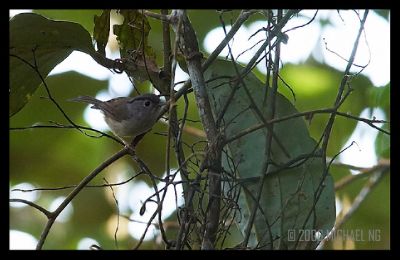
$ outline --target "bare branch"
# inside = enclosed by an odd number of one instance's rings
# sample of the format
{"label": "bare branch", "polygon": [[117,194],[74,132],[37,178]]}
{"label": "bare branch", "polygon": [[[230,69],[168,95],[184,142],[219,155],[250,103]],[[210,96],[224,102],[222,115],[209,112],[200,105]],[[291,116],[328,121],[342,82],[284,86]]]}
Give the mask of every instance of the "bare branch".
{"label": "bare branch", "polygon": [[125,147],[125,148],[121,150],[115,154],[105,161],[100,165],[91,173],[82,180],[78,185],[64,200],[57,208],[52,214],[47,223],[42,233],[37,245],[36,249],[41,250],[46,238],[54,222],[59,215],[64,209],[79,193],[87,184],[103,170],[115,161],[129,153],[129,148]]}
{"label": "bare branch", "polygon": [[51,218],[52,217],[52,213],[40,206],[30,201],[22,199],[9,199],[10,202],[18,202],[26,204],[42,212],[47,218]]}
{"label": "bare branch", "polygon": [[380,171],[385,171],[389,169],[390,169],[390,160],[387,160],[383,159],[378,162],[378,164],[372,167],[366,168],[360,167],[356,167],[352,165],[340,164],[339,165],[347,168],[359,170],[360,171],[358,174],[350,175],[346,176],[339,180],[335,183],[335,190],[337,191],[359,179],[367,177],[371,176],[370,175]]}
{"label": "bare branch", "polygon": [[80,129],[87,130],[101,134],[98,136],[92,135],[85,133],[86,136],[96,138],[100,138],[104,136],[113,140],[116,142],[121,143],[119,144],[124,145],[122,141],[117,138],[113,136],[98,130],[92,128],[79,125],[63,125],[58,123],[55,125],[40,125],[36,124],[31,126],[19,127],[10,127],[9,130],[23,130],[41,128],[45,128],[64,129],[74,129],[78,128]]}
{"label": "bare branch", "polygon": [[221,42],[214,50],[209,56],[206,61],[203,62],[202,67],[203,71],[207,70],[207,69],[218,56],[221,52],[226,46],[240,28],[245,21],[255,12],[251,11],[243,10],[233,25],[230,31],[229,32]]}
{"label": "bare branch", "polygon": [[114,238],[116,249],[118,249],[118,242],[117,235],[119,228],[119,219],[120,217],[119,204],[112,186],[108,182],[104,177],[103,179],[108,186],[109,186],[112,193],[113,198],[115,202],[117,211],[117,223],[116,228],[114,234]]}
{"label": "bare branch", "polygon": [[328,108],[326,109],[320,109],[307,111],[294,114],[270,120],[264,123],[257,124],[240,132],[233,136],[225,140],[225,143],[229,143],[236,140],[245,135],[249,134],[262,128],[266,126],[266,124],[274,124],[295,118],[300,117],[311,117],[317,114],[324,114],[328,113],[331,114],[335,112],[337,115],[351,119],[363,122],[380,131],[390,136],[390,132],[387,131],[372,124],[377,123],[388,123],[384,120],[373,119],[369,119],[358,117],[337,111],[333,108]]}
{"label": "bare branch", "polygon": [[337,230],[345,224],[350,218],[358,209],[372,191],[380,182],[383,178],[389,171],[389,167],[385,167],[382,169],[376,170],[374,175],[371,176],[368,181],[362,189],[354,200],[351,207],[340,219],[336,220],[335,225],[328,235],[324,238],[318,246],[317,249],[321,249],[327,241],[331,240]]}
{"label": "bare branch", "polygon": [[[202,249],[213,249],[218,228],[220,209],[220,200],[221,186],[220,179],[222,142],[213,117],[212,111],[207,92],[203,75],[203,70],[201,64],[201,57],[195,32],[184,10],[174,10],[171,14],[173,28],[176,34],[181,35],[179,44],[187,63],[188,70],[200,115],[208,141],[208,151],[206,161],[209,177],[209,201],[206,225],[202,243]],[[179,26],[178,20],[182,20],[182,27]]]}
{"label": "bare branch", "polygon": [[[326,158],[327,149],[330,135],[337,112],[337,110],[342,102],[342,97],[345,87],[347,83],[349,72],[355,58],[358,46],[359,41],[361,34],[364,29],[364,25],[366,21],[368,14],[368,10],[365,10],[363,19],[360,23],[360,27],[356,39],[354,43],[352,52],[350,56],[349,61],[344,72],[344,75],[338,90],[337,96],[334,104],[335,110],[331,115],[325,128],[324,133],[322,139],[322,160],[324,171],[317,189],[314,196],[314,204],[313,208],[309,211],[308,215],[304,222],[302,229],[304,229],[306,224],[311,216],[315,210],[315,206],[319,199],[321,195],[324,188],[323,184],[329,172],[329,166],[327,165]],[[299,237],[296,241],[295,247],[297,247],[299,241]]]}
{"label": "bare branch", "polygon": [[[255,219],[257,210],[258,210],[262,193],[263,193],[263,188],[267,174],[270,163],[272,142],[273,132],[273,125],[268,125],[268,131],[266,139],[266,148],[264,154],[267,159],[269,160],[265,160],[261,168],[261,178],[257,192],[256,196],[256,200],[252,209],[251,210],[248,223],[247,224],[245,232],[245,237],[242,244],[243,247],[247,247],[251,232]],[[279,62],[280,56],[280,46],[279,41],[275,49],[275,56],[273,64],[274,64],[273,70],[272,87],[268,93],[267,102],[268,105],[267,110],[267,119],[273,119],[275,115],[275,107],[276,95],[278,87]],[[273,241],[271,226],[267,218],[265,218],[266,224],[270,238],[270,241]],[[278,23],[282,18],[282,10],[278,10]],[[261,113],[261,117],[264,123],[267,121]],[[246,90],[247,96],[251,97],[250,93]],[[270,246],[271,250],[273,248],[271,242]],[[245,90],[247,88],[244,86]],[[285,151],[285,149],[282,150]]]}

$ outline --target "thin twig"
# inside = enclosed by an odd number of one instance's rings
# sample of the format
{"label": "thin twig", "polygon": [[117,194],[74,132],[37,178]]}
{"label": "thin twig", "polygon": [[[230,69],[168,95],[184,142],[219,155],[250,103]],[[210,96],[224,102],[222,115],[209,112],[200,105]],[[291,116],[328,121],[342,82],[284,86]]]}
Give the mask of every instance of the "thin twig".
{"label": "thin twig", "polygon": [[108,186],[110,187],[114,201],[115,201],[117,212],[117,223],[116,228],[114,234],[114,238],[116,249],[118,249],[118,242],[117,235],[119,228],[119,219],[120,217],[119,204],[112,186],[108,182],[104,177],[103,179]]}
{"label": "thin twig", "polygon": [[[205,230],[202,243],[202,249],[213,249],[218,228],[220,209],[220,200],[221,186],[220,180],[222,143],[221,138],[215,124],[207,92],[201,64],[201,59],[196,34],[189,20],[185,11],[181,10],[173,10],[171,16],[176,21],[172,26],[176,33],[180,31],[180,47],[187,63],[188,70],[195,96],[197,105],[199,107],[200,115],[208,141],[208,149],[205,167],[208,168],[209,184],[209,196],[208,209]],[[182,19],[182,27],[178,27],[176,22],[180,19]]]}
{"label": "thin twig", "polygon": [[146,16],[156,19],[161,20],[163,22],[169,22],[170,18],[168,17],[170,16],[162,12],[161,14],[155,13],[147,10],[143,10],[142,13]]}
{"label": "thin twig", "polygon": [[[325,49],[330,52],[334,54],[341,59],[346,62],[349,62],[349,60],[348,60],[342,56],[338,53],[334,51],[329,48],[328,47],[328,43],[327,43],[325,38],[322,39],[325,45]],[[369,62],[365,65],[353,64],[353,66],[358,67],[362,69],[366,68],[368,65],[370,61],[367,61]]]}
{"label": "thin twig", "polygon": [[[262,208],[260,204],[261,195],[263,194],[263,189],[267,174],[270,163],[272,143],[273,131],[273,126],[275,125],[270,125],[266,139],[266,148],[264,152],[265,159],[261,168],[261,178],[258,189],[256,195],[256,201],[254,201],[254,205],[250,213],[249,220],[246,227],[245,233],[245,237],[243,241],[242,246],[247,247],[256,216],[257,208]],[[268,105],[267,110],[267,119],[273,119],[275,115],[275,109],[276,95],[278,87],[279,60],[280,58],[280,46],[279,41],[275,48],[275,55],[273,71],[272,86],[271,90],[268,92],[269,94],[267,102]],[[273,237],[272,236],[271,225],[270,225],[267,217],[265,217],[266,224],[268,231],[270,242],[270,247],[272,250],[273,246],[272,241]],[[278,10],[278,23],[282,18],[282,10]],[[263,116],[261,116],[265,124],[266,121]]]}
{"label": "thin twig", "polygon": [[[23,192],[28,192],[45,191],[49,191],[62,190],[69,189],[77,187],[77,185],[68,185],[70,186],[56,187],[48,188],[44,188],[24,189],[12,189],[11,192],[16,192],[14,191]],[[107,184],[93,185],[86,185],[85,188],[97,188],[106,187],[119,186],[125,184],[129,182],[138,176],[144,173],[143,171],[142,171],[138,173],[124,181],[116,183]]]}
{"label": "thin twig", "polygon": [[390,168],[386,167],[382,169],[376,170],[374,175],[370,177],[368,181],[362,189],[358,194],[356,198],[355,198],[351,207],[340,219],[336,221],[335,225],[328,235],[324,238],[318,246],[317,249],[321,249],[327,241],[331,240],[334,235],[336,231],[342,227],[358,209],[368,196],[373,190],[387,174]]}
{"label": "thin twig", "polygon": [[91,135],[86,133],[87,136],[95,138],[100,138],[104,136],[113,140],[121,144],[121,145],[125,145],[122,141],[115,137],[99,130],[92,128],[79,125],[78,124],[74,125],[64,125],[56,123],[58,124],[56,125],[38,125],[36,124],[31,126],[19,127],[10,127],[9,130],[23,130],[39,128],[46,128],[65,129],[74,129],[78,128],[80,129],[92,131],[101,134],[98,136]]}
{"label": "thin twig", "polygon": [[[168,134],[167,138],[166,151],[166,180],[165,189],[161,200],[158,205],[159,209],[158,219],[162,238],[168,247],[170,246],[170,242],[169,242],[162,224],[162,218],[161,213],[164,199],[166,195],[167,189],[170,181],[170,159],[171,135],[172,129],[177,122],[175,98],[174,97],[174,82],[176,66],[176,60],[171,60],[171,45],[169,23],[163,20],[162,24],[163,26],[163,41],[164,57],[163,55],[164,63],[164,70],[171,75],[168,84],[168,88],[165,89],[165,94],[169,92],[168,98],[169,106]],[[168,15],[168,10],[162,10],[162,15]],[[175,49],[174,54],[175,56],[176,51]]]}
{"label": "thin twig", "polygon": [[156,198],[157,206],[158,204],[157,208],[150,219],[148,225],[147,225],[145,230],[143,233],[141,238],[138,243],[134,248],[134,249],[138,249],[142,243],[145,235],[146,235],[149,226],[153,219],[158,215],[160,216],[159,219],[159,223],[158,223],[160,230],[166,243],[167,241],[161,217],[162,205],[163,204],[160,198],[160,192],[157,186],[156,180],[162,180],[162,179],[156,176],[151,172],[147,166],[135,153],[131,153],[130,156],[131,155],[132,159],[138,163],[142,171],[146,172],[150,179],[154,189]]}
{"label": "thin twig", "polygon": [[54,98],[51,93],[49,88],[44,78],[40,72],[39,70],[39,66],[37,63],[37,61],[35,53],[35,49],[33,49],[32,52],[34,61],[33,65],[25,59],[13,54],[10,54],[10,56],[18,59],[27,65],[35,71],[39,77],[44,86],[47,93],[48,97],[61,113],[66,120],[76,129],[82,133],[86,135],[88,134],[80,129],[83,128],[73,122],[62,108]]}
{"label": "thin twig", "polygon": [[285,34],[290,31],[301,28],[302,27],[309,25],[310,23],[314,21],[317,15],[319,10],[315,10],[317,11],[315,12],[313,17],[306,23],[298,26],[296,26],[287,30],[283,32]]}
{"label": "thin twig", "polygon": [[244,22],[255,12],[253,11],[242,10],[239,16],[233,25],[230,30],[225,36],[223,40],[221,42],[208,57],[203,63],[202,66],[203,71],[207,70],[207,69],[213,62],[234,36],[241,27]]}
{"label": "thin twig", "polygon": [[360,171],[358,174],[350,175],[346,176],[339,180],[335,183],[335,191],[339,190],[357,180],[367,177],[376,172],[381,171],[385,171],[390,168],[390,160],[380,160],[378,164],[372,167],[366,168],[361,167],[357,167],[350,165],[340,164],[344,167],[352,169],[358,168],[356,169]]}
{"label": "thin twig", "polygon": [[120,158],[128,154],[130,149],[126,147],[119,151],[105,161],[100,165],[92,172],[81,181],[78,185],[64,200],[57,208],[56,210],[51,213],[51,217],[49,218],[47,223],[42,233],[37,245],[36,249],[41,250],[46,238],[54,222],[59,215],[64,209],[79,193],[85,186],[103,170],[111,164]]}
{"label": "thin twig", "polygon": [[156,214],[159,214],[158,208],[157,208],[152,215],[146,224],[146,226],[145,230],[139,240],[135,247],[132,249],[135,250],[139,249],[139,248],[143,242],[146,234],[148,230],[148,229],[153,223],[152,224],[153,219],[158,215]]}
{"label": "thin twig", "polygon": [[[244,130],[225,140],[226,144],[238,139],[243,136],[249,134],[262,128],[266,126],[266,124],[274,124],[285,121],[295,118],[304,116],[308,117],[312,116],[316,114],[324,114],[328,113],[331,114],[335,112],[335,108],[329,108],[325,109],[319,109],[302,112],[273,119],[268,121],[264,123],[257,124]],[[363,122],[380,131],[388,135],[391,133],[386,130],[373,125],[375,123],[388,123],[385,120],[369,119],[358,117],[337,111],[336,112],[337,115],[351,119]]]}
{"label": "thin twig", "polygon": [[[329,168],[327,164],[326,157],[327,150],[331,132],[337,111],[342,100],[342,96],[347,82],[350,69],[354,61],[357,50],[360,37],[364,29],[364,25],[369,11],[365,10],[363,19],[360,23],[360,27],[356,39],[354,43],[352,52],[347,65],[340,85],[338,91],[334,106],[335,109],[332,114],[331,114],[322,136],[322,162],[324,171],[321,177],[320,182],[316,191],[314,195],[314,203],[307,216],[302,227],[303,231],[310,217],[314,213],[315,215],[315,206],[319,200],[325,186],[323,184],[329,172]],[[295,244],[295,248],[298,245],[300,237],[298,237]]]}
{"label": "thin twig", "polygon": [[30,201],[22,199],[9,199],[9,202],[18,202],[26,204],[42,212],[47,218],[51,218],[52,214],[51,212],[40,206]]}
{"label": "thin twig", "polygon": [[[172,66],[171,57],[171,48],[170,29],[169,22],[162,20],[163,40],[163,69],[167,74],[171,73]],[[171,85],[169,84],[174,81],[174,77],[170,76],[169,78],[167,77],[166,87]],[[162,15],[168,16],[168,10],[166,9],[162,9],[161,12]],[[168,89],[166,88],[162,94],[164,94],[168,93]]]}
{"label": "thin twig", "polygon": [[[175,86],[174,82],[177,63],[177,58],[179,45],[180,31],[181,30],[177,29],[175,38],[174,47],[172,53],[173,57],[172,62],[172,66],[170,66],[171,79],[170,88],[170,99],[171,101],[169,109],[168,133],[167,148],[167,172],[169,175],[169,165],[170,143],[170,139],[171,133],[174,140],[175,146],[175,150],[179,161],[184,155],[180,153],[181,149],[178,147],[182,148],[180,140],[178,140],[179,131],[176,106],[174,87]],[[177,237],[176,242],[176,249],[180,250],[182,246],[182,235],[187,228],[187,219],[183,218]],[[190,185],[182,185],[184,190],[184,196],[186,208],[188,208],[188,199],[187,194],[189,193]],[[182,179],[188,181],[188,175],[187,171],[183,170]],[[180,28],[182,24],[182,20],[180,16],[177,23],[177,28]],[[180,163],[180,167],[184,168],[185,166]],[[169,182],[169,176],[167,176],[168,180]],[[167,193],[165,191],[164,195]]]}

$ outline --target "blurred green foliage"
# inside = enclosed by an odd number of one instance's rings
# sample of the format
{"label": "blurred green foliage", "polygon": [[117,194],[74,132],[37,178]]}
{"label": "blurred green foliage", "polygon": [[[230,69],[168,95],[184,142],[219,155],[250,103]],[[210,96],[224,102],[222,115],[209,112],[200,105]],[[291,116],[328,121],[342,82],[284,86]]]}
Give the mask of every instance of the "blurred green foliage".
{"label": "blurred green foliage", "polygon": [[[42,81],[41,76],[45,79],[53,68],[71,54],[72,50],[78,50],[90,54],[94,52],[90,35],[80,24],[62,22],[50,20],[40,15],[29,13],[15,15],[10,21],[10,77],[10,103],[9,114],[11,116],[20,111],[29,100],[36,90],[39,85]],[[36,71],[40,71],[41,77],[38,76]]]}

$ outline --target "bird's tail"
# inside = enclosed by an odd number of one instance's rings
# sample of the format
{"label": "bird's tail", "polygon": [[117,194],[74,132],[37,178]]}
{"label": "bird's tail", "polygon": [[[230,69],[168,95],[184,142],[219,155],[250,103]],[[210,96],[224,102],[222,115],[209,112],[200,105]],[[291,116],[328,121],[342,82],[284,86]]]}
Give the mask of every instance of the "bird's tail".
{"label": "bird's tail", "polygon": [[103,106],[102,105],[103,102],[97,99],[90,96],[80,96],[75,98],[69,99],[68,100],[68,101],[79,102],[88,103],[94,105],[90,108],[99,109]]}

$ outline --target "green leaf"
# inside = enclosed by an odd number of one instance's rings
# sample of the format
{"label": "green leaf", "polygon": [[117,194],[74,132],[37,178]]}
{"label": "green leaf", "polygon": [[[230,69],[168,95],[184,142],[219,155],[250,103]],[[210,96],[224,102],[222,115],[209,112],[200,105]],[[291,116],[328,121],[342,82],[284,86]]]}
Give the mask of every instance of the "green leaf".
{"label": "green leaf", "polygon": [[369,102],[371,107],[380,107],[385,111],[387,118],[390,118],[390,83],[382,87],[376,87],[370,88],[368,92],[368,96]]}
{"label": "green leaf", "polygon": [[[306,230],[310,232],[321,231],[321,239],[328,233],[335,223],[335,197],[332,177],[328,174],[325,178],[321,158],[307,156],[316,148],[317,144],[310,136],[304,120],[300,118],[294,118],[274,124],[274,132],[278,139],[291,157],[287,157],[274,138],[272,142],[270,157],[266,157],[267,137],[267,129],[263,128],[246,135],[229,143],[224,154],[223,167],[236,176],[241,184],[242,190],[239,200],[239,205],[241,209],[238,220],[239,227],[244,234],[250,214],[254,206],[257,193],[262,182],[263,169],[267,161],[271,161],[264,181],[258,209],[252,229],[252,234],[249,246],[258,246],[264,249],[288,249],[315,248],[318,243],[313,236],[307,241],[301,241],[297,244],[301,230]],[[250,127],[261,123],[255,111],[251,108],[249,99],[242,85],[236,92],[223,118],[226,139],[228,139]],[[232,90],[233,83],[228,81],[227,77],[234,79],[236,75],[231,62],[218,60],[205,72],[205,80],[209,82],[207,88],[212,105],[214,116],[217,117],[228,98]],[[266,117],[267,111],[267,104],[262,105],[265,94],[265,86],[252,74],[248,74],[244,80],[245,84],[261,113]],[[278,93],[276,97],[275,118],[298,113],[292,104],[282,95]],[[307,161],[301,160],[290,168],[281,167],[292,160],[306,155]],[[288,236],[293,229],[295,233],[295,240]]]}
{"label": "green leaf", "polygon": [[[369,89],[368,94],[369,102],[371,107],[377,107],[382,108],[386,115],[386,120],[390,121],[390,83],[383,87],[376,87]],[[375,151],[379,157],[390,158],[390,136],[384,133],[379,132],[375,141]],[[382,128],[389,131],[389,124],[385,123]]]}
{"label": "green leaf", "polygon": [[[287,64],[280,71],[280,75],[295,93],[296,100],[293,99],[292,93],[286,85],[281,82],[277,90],[294,103],[294,104],[299,111],[305,111],[333,107],[339,86],[343,77],[343,72],[326,65],[321,64],[310,58],[306,63],[297,65]],[[369,107],[368,91],[374,87],[369,79],[363,75],[359,75],[353,78],[349,85],[353,91],[346,99],[344,103],[340,106],[339,111],[357,116],[365,109]],[[327,151],[327,156],[334,156],[344,146],[356,127],[357,121],[337,116],[331,134],[331,139],[336,142],[330,142]],[[329,118],[329,114],[316,114],[307,121],[310,134],[314,139],[318,140],[324,131]],[[347,85],[344,93],[348,91]]]}
{"label": "green leaf", "polygon": [[[380,158],[390,158],[390,136],[382,132],[379,132],[375,141],[375,151],[379,159]],[[388,123],[385,123],[382,128],[386,130],[390,130],[388,128]]]}
{"label": "green leaf", "polygon": [[48,19],[40,15],[29,13],[24,13],[15,16],[9,21],[10,31],[10,45],[9,49],[10,53],[10,100],[9,115],[12,116],[24,107],[42,81],[35,69],[36,67],[39,72],[44,79],[54,67],[65,59],[74,50],[85,52],[92,55],[95,51],[92,45],[90,34],[80,25],[72,22],[54,21]]}
{"label": "green leaf", "polygon": [[121,57],[124,58],[130,57],[129,51],[135,50],[138,51],[142,51],[142,44],[144,44],[145,55],[148,57],[155,58],[155,53],[153,49],[148,44],[148,36],[151,28],[149,23],[146,17],[136,10],[120,10],[119,12],[124,18],[123,24],[119,25],[114,25],[113,28],[114,33],[117,37],[118,42],[120,47]]}
{"label": "green leaf", "polygon": [[94,18],[94,24],[95,24],[93,36],[96,42],[98,51],[104,55],[105,55],[105,48],[108,42],[110,26],[110,10],[104,10],[100,16],[95,15]]}
{"label": "green leaf", "polygon": [[382,17],[386,20],[388,21],[389,20],[390,10],[388,9],[376,9],[372,11],[376,12],[375,13]]}
{"label": "green leaf", "polygon": [[93,24],[93,15],[101,15],[102,11],[101,9],[33,9],[33,12],[53,20],[60,20],[73,22],[77,23],[81,25],[92,35],[94,27]]}
{"label": "green leaf", "polygon": [[120,55],[122,59],[126,59],[132,62],[136,65],[136,69],[134,70],[127,71],[128,75],[137,81],[142,82],[149,79],[162,92],[160,88],[163,85],[160,81],[159,73],[160,71],[156,63],[156,55],[154,50],[148,43],[148,37],[151,27],[146,17],[136,10],[120,10],[119,12],[124,18],[122,25],[113,25],[113,31],[116,36],[119,43]]}
{"label": "green leaf", "polygon": [[[109,151],[113,151],[110,147],[104,148],[103,143],[107,144],[112,143],[106,138],[95,142],[75,129],[42,128],[22,131],[10,131],[9,135],[11,147],[9,155],[10,169],[9,175],[11,180],[15,182],[30,182],[37,183],[43,186],[58,186],[68,183],[77,183],[98,165],[98,159],[107,157]],[[45,80],[51,88],[51,92],[59,104],[72,120],[77,124],[86,125],[83,116],[83,107],[66,100],[81,95],[84,87],[84,93],[93,96],[101,89],[107,88],[108,80],[97,80],[73,71],[68,72],[50,76]],[[53,103],[40,97],[46,95],[45,89],[40,86],[25,108],[9,119],[10,127],[17,127],[35,125],[50,125],[49,120],[62,124],[67,124],[66,120]],[[85,156],[90,153],[92,157],[84,161],[76,160]],[[52,161],[43,167],[43,161]],[[29,164],[29,169],[23,166]],[[21,160],[25,163],[20,164]]]}

